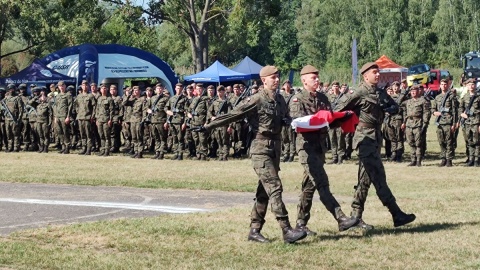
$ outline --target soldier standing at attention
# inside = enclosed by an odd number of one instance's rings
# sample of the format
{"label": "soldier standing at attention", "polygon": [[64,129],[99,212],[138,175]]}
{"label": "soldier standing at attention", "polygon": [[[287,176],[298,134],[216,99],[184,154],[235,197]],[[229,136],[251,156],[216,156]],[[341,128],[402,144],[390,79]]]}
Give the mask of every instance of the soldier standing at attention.
{"label": "soldier standing at attention", "polygon": [[264,86],[263,90],[238,105],[230,112],[218,117],[207,125],[197,128],[196,131],[209,131],[215,128],[229,124],[245,117],[249,117],[249,122],[255,135],[250,150],[250,154],[254,169],[258,176],[258,183],[255,203],[251,213],[251,228],[248,236],[248,240],[265,243],[270,241],[260,233],[264,223],[269,200],[271,201],[271,208],[282,230],[283,238],[286,243],[293,243],[306,237],[306,233],[304,231],[293,229],[290,225],[286,208],[282,199],[282,183],[278,175],[281,155],[281,138],[280,136],[282,125],[290,125],[290,120],[287,114],[287,108],[284,99],[276,92],[279,82],[279,77],[277,68],[273,66],[264,66],[259,73]]}
{"label": "soldier standing at attention", "polygon": [[109,91],[112,98],[114,104],[112,122],[112,128],[111,126],[113,144],[111,149],[110,150],[111,153],[118,153],[121,145],[121,135],[123,111],[122,108],[122,98],[118,95],[117,86],[115,85],[111,85]]}
{"label": "soldier standing at attention", "polygon": [[465,133],[467,140],[466,146],[469,154],[467,166],[471,167],[473,166],[480,167],[479,153],[480,151],[479,135],[480,129],[480,95],[474,91],[476,91],[476,83],[474,79],[468,79],[466,82],[466,86],[468,91],[462,98],[460,101],[458,113],[462,119],[463,124],[465,129]]}
{"label": "soldier standing at attention", "polygon": [[[5,146],[5,150],[8,151],[5,127],[5,120],[4,109],[2,105],[0,103],[0,151],[1,151],[3,146]],[[5,90],[4,88],[0,88],[0,101],[4,99],[5,95]]]}
{"label": "soldier standing at attention", "polygon": [[169,98],[169,94],[168,90],[164,89],[163,84],[157,84],[156,89],[156,94],[153,98],[152,110],[148,112],[152,114],[151,118],[152,126],[152,131],[155,141],[155,154],[151,159],[163,159],[166,152],[166,147],[167,141],[168,131],[164,126],[167,120],[167,115],[165,111],[165,107],[168,102]]}
{"label": "soldier standing at attention", "polygon": [[[204,91],[202,84],[197,84],[196,89],[199,94],[195,97],[191,101],[189,106],[187,115],[190,120],[190,127],[192,128],[205,125],[207,120],[208,104],[208,96],[202,95]],[[192,133],[192,137],[195,147],[195,152],[198,160],[206,160],[208,149],[207,139],[210,134],[202,133]],[[214,86],[208,86],[212,88]]]}
{"label": "soldier standing at attention", "polygon": [[[93,149],[96,152],[98,152],[100,147],[101,142],[99,134],[99,132],[95,123],[95,118],[92,119],[91,131],[92,135],[91,134]],[[101,93],[99,92],[97,84],[93,81],[90,85],[91,94],[95,97],[95,103],[101,95]],[[88,88],[88,83],[87,86]]]}
{"label": "soldier standing at attention", "polygon": [[19,92],[19,96],[22,100],[23,104],[23,110],[22,119],[19,119],[22,121],[22,125],[21,136],[23,144],[24,144],[23,151],[29,151],[30,146],[31,142],[31,127],[29,119],[29,114],[27,110],[27,104],[29,104],[30,98],[27,94],[27,85],[25,84],[20,84],[18,87]]}
{"label": "soldier standing at attention", "polygon": [[[227,114],[232,108],[232,107],[226,96],[224,85],[220,85],[217,89],[218,98],[214,100],[212,105],[209,107],[208,118],[213,121],[221,115]],[[211,131],[211,137],[218,143],[219,157],[219,161],[227,161],[230,147],[230,143],[229,136],[226,126],[221,126]]]}
{"label": "soldier standing at attention", "polygon": [[60,141],[62,148],[58,153],[65,154],[69,154],[70,134],[70,124],[73,105],[73,99],[70,93],[66,93],[66,84],[62,81],[60,81],[56,84],[60,91],[55,97],[54,108],[53,106],[54,118],[55,130]]}
{"label": "soldier standing at attention", "polygon": [[129,154],[134,154],[134,148],[132,143],[131,124],[131,120],[130,122],[132,107],[130,106],[123,106],[123,101],[127,99],[132,93],[132,88],[128,87],[124,89],[124,96],[123,96],[121,105],[123,118],[122,131],[124,139],[125,148],[123,149]]}
{"label": "soldier standing at attention", "polygon": [[88,93],[88,82],[84,79],[81,84],[82,92],[76,97],[74,106],[76,110],[78,123],[83,150],[78,153],[80,155],[91,155],[92,148],[93,132],[92,124],[95,125],[94,118],[95,120],[95,113],[96,99],[92,93]]}
{"label": "soldier standing at attention", "polygon": [[15,92],[16,88],[14,84],[8,84],[6,95],[4,99],[4,103],[7,107],[3,109],[5,117],[5,131],[8,142],[8,152],[20,152],[20,144],[22,125],[22,118],[24,109],[24,105],[20,96],[16,96]]}
{"label": "soldier standing at attention", "polygon": [[[339,126],[335,128],[329,128],[328,133],[330,139],[332,155],[332,161],[328,164],[343,164],[343,159],[345,155],[346,144],[345,139],[346,134],[342,130]],[[333,81],[331,89],[332,93],[328,97],[330,104],[336,104],[337,100],[343,95],[340,91],[340,85],[338,81]]]}
{"label": "soldier standing at attention", "polygon": [[128,96],[123,102],[122,105],[125,107],[131,107],[130,126],[132,137],[132,141],[134,153],[131,157],[134,158],[143,158],[143,130],[141,122],[145,118],[147,111],[148,107],[145,106],[144,97],[141,97],[140,90],[138,86],[133,86],[133,94]]}
{"label": "soldier standing at attention", "polygon": [[448,89],[448,81],[442,78],[440,85],[441,93],[436,96],[432,103],[431,111],[435,119],[435,123],[437,126],[437,138],[440,145],[441,152],[440,153],[441,162],[438,167],[448,166],[446,167],[452,167],[452,160],[454,157],[454,144],[455,136],[454,136],[456,125],[458,121],[458,102],[455,95],[450,91]]}
{"label": "soldier standing at attention", "polygon": [[173,140],[173,147],[176,147],[176,154],[173,158],[173,160],[183,160],[183,152],[185,144],[184,140],[185,136],[186,125],[185,120],[185,114],[188,109],[188,101],[186,97],[183,93],[182,84],[178,82],[175,87],[176,95],[172,96],[165,107],[166,114],[168,115],[166,124],[164,125],[167,130],[169,127],[172,134]]}
{"label": "soldier standing at attention", "polygon": [[39,102],[36,108],[37,114],[35,126],[39,139],[40,148],[39,151],[41,153],[48,153],[48,149],[50,140],[50,128],[52,120],[53,112],[52,114],[52,109],[48,101],[48,99],[44,91],[41,91],[40,96],[38,100]]}
{"label": "soldier standing at attention", "polygon": [[[395,114],[391,114],[389,117],[389,122],[387,127],[388,137],[391,143],[391,153],[390,160],[394,162],[402,162],[403,155],[404,149],[404,130],[401,128],[404,121],[402,109],[401,107],[399,112]],[[391,87],[393,91],[393,95],[390,96],[397,102],[398,106],[403,102],[402,97],[400,91],[401,91],[399,87],[401,85],[397,81],[393,82]]]}
{"label": "soldier standing at attention", "polygon": [[381,126],[386,112],[393,114],[398,112],[399,108],[395,102],[384,90],[377,88],[380,76],[378,64],[371,62],[363,65],[360,71],[363,77],[363,81],[355,92],[340,99],[335,108],[338,111],[352,110],[359,113],[359,122],[357,126],[353,141],[353,146],[358,152],[359,162],[358,183],[355,187],[354,199],[352,205],[352,217],[359,219],[359,226],[365,229],[373,229],[373,226],[366,224],[362,219],[362,215],[364,210],[364,206],[371,183],[375,187],[377,195],[384,206],[386,206],[391,213],[395,227],[401,226],[414,221],[416,217],[414,214],[405,214],[398,206],[395,198],[387,184],[385,171],[382,162],[380,154],[382,137],[381,132]]}
{"label": "soldier standing at attention", "polygon": [[[296,135],[294,129],[290,126],[284,126],[282,129],[282,133],[283,155],[282,153],[283,158],[282,162],[293,162],[295,155],[296,151],[295,144],[295,137]],[[283,87],[284,91],[281,93],[285,100],[287,107],[288,108],[294,95],[294,91],[291,87],[289,79],[283,82]],[[253,86],[252,89],[252,96],[253,94]]]}
{"label": "soldier standing at attention", "polygon": [[404,121],[401,127],[405,132],[409,146],[410,144],[411,152],[411,161],[407,166],[421,166],[422,156],[421,149],[423,137],[423,131],[428,125],[431,113],[431,104],[424,97],[420,95],[420,85],[415,85],[411,87],[410,93],[412,98],[402,103],[403,111],[403,117]]}
{"label": "soldier standing at attention", "polygon": [[100,151],[99,156],[109,156],[110,154],[111,139],[110,135],[111,131],[112,123],[114,108],[114,103],[112,98],[107,95],[108,91],[106,85],[103,83],[100,89],[101,96],[97,100],[95,115],[97,128],[101,141],[101,147]]}
{"label": "soldier standing at attention", "polygon": [[[302,183],[301,185],[302,189],[298,206],[297,223],[296,228],[304,231],[311,236],[317,234],[312,231],[306,226],[310,218],[310,213],[314,192],[318,190],[320,200],[338,223],[339,230],[343,231],[355,225],[358,220],[346,216],[341,209],[340,205],[330,191],[329,186],[329,179],[324,169],[326,149],[326,139],[328,136],[328,126],[317,131],[302,133],[298,133],[296,139],[296,146],[299,162],[302,166],[304,170]],[[309,64],[302,68],[300,73],[303,86],[303,90],[296,94],[293,98],[290,105],[290,114],[292,118],[296,118],[315,114],[321,110],[331,111],[332,108],[327,96],[323,93],[316,91],[319,82],[318,75],[319,71],[314,67]]]}

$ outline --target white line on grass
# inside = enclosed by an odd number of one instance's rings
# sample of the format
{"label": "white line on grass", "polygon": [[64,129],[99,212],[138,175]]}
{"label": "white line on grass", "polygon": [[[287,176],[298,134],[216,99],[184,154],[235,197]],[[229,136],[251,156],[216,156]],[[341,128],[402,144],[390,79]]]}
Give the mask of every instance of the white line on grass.
{"label": "white line on grass", "polygon": [[155,211],[167,213],[175,213],[180,214],[198,212],[205,212],[210,210],[196,208],[176,207],[172,206],[152,205],[145,205],[126,203],[99,202],[79,201],[70,201],[50,200],[28,199],[6,198],[0,198],[0,202],[22,203],[33,204],[56,205],[82,206],[89,207],[114,208],[127,209],[138,210],[151,211]]}

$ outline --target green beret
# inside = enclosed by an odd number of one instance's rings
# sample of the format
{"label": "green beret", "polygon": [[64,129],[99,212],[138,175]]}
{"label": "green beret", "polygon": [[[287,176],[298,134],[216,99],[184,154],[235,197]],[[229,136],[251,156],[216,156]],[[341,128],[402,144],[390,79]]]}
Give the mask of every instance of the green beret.
{"label": "green beret", "polygon": [[265,77],[274,74],[278,73],[278,69],[274,66],[267,65],[261,69],[259,73],[260,77]]}

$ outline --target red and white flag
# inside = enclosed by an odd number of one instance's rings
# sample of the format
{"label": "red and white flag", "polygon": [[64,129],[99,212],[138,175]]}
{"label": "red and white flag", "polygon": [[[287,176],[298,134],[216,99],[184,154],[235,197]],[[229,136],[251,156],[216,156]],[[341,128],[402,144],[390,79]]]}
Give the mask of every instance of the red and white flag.
{"label": "red and white flag", "polygon": [[297,118],[292,121],[291,126],[297,133],[310,132],[316,131],[324,127],[328,127],[335,119],[340,121],[347,116],[347,112],[352,116],[344,121],[341,125],[343,132],[347,133],[354,132],[356,124],[358,124],[359,120],[355,113],[351,111],[339,112],[333,112],[325,110],[320,110],[315,114]]}

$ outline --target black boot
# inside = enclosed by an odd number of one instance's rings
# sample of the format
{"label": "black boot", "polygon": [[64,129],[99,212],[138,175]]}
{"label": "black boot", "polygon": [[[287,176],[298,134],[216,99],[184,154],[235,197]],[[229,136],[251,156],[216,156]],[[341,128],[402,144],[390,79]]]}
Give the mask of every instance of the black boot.
{"label": "black boot", "polygon": [[438,166],[438,167],[442,167],[446,166],[446,159],[442,159],[439,165]]}
{"label": "black boot", "polygon": [[131,155],[131,158],[136,158],[138,156],[138,152],[135,151],[133,155]]}
{"label": "black boot", "polygon": [[43,153],[48,153],[48,145],[44,145]]}
{"label": "black boot", "polygon": [[356,218],[358,221],[354,228],[363,229],[361,230],[369,231],[374,229],[374,225],[370,225],[364,222],[362,218],[362,211],[358,209],[356,209],[352,211],[351,216],[352,218]]}
{"label": "black boot", "polygon": [[475,167],[480,167],[480,161],[478,158],[475,162]]}
{"label": "black boot", "polygon": [[162,151],[157,159],[162,160],[164,159],[164,154]]}
{"label": "black boot", "polygon": [[391,214],[393,219],[394,225],[394,227],[397,227],[405,225],[412,222],[417,218],[414,214],[407,214],[402,211],[395,202],[388,206],[389,211]]}
{"label": "black boot", "polygon": [[248,236],[248,240],[251,241],[262,243],[268,243],[271,242],[260,233],[261,229],[257,229],[251,228]]}
{"label": "black boot", "polygon": [[141,151],[139,151],[135,158],[138,159],[142,159],[143,157],[143,152]]}
{"label": "black boot", "polygon": [[470,157],[469,160],[469,162],[467,164],[468,167],[473,167],[475,164],[475,158],[474,157]]}
{"label": "black boot", "polygon": [[337,219],[339,230],[339,231],[343,231],[347,230],[352,227],[356,225],[360,221],[355,217],[347,217],[344,215]]}
{"label": "black boot", "polygon": [[285,155],[283,159],[282,158],[282,162],[288,162],[290,158],[290,155]]}
{"label": "black boot", "polygon": [[85,146],[82,150],[82,151],[79,152],[78,155],[84,155],[86,153],[87,149]]}
{"label": "black boot", "polygon": [[407,166],[416,166],[417,162],[417,159],[416,158],[412,158],[411,161]]}
{"label": "black boot", "polygon": [[448,167],[452,167],[453,166],[452,161],[453,160],[446,160],[446,165],[444,166]]}
{"label": "black boot", "polygon": [[313,231],[310,230],[306,225],[297,223],[295,229],[299,231],[303,231],[307,233],[306,234],[310,236],[314,236],[318,234],[317,233]]}
{"label": "black boot", "polygon": [[183,160],[183,152],[180,152],[178,155],[177,160]]}
{"label": "black boot", "polygon": [[38,150],[37,152],[39,153],[43,153],[44,149],[44,147],[45,146],[41,145]]}
{"label": "black boot", "polygon": [[151,159],[158,159],[160,155],[160,153],[158,150],[156,153]]}
{"label": "black boot", "polygon": [[65,146],[63,154],[70,154],[69,147],[70,146],[66,145]]}
{"label": "black boot", "polygon": [[86,152],[85,151],[84,155],[91,155],[92,149],[92,147],[87,147]]}
{"label": "black boot", "polygon": [[105,151],[106,152],[102,155],[104,156],[107,157],[105,156],[110,156],[110,148],[106,148]]}
{"label": "black boot", "polygon": [[290,226],[289,226],[282,228],[284,242],[287,243],[295,243],[295,242],[305,238],[307,235],[308,234],[304,231],[294,229]]}
{"label": "black boot", "polygon": [[288,161],[289,162],[293,162],[294,160],[294,155],[291,155]]}

